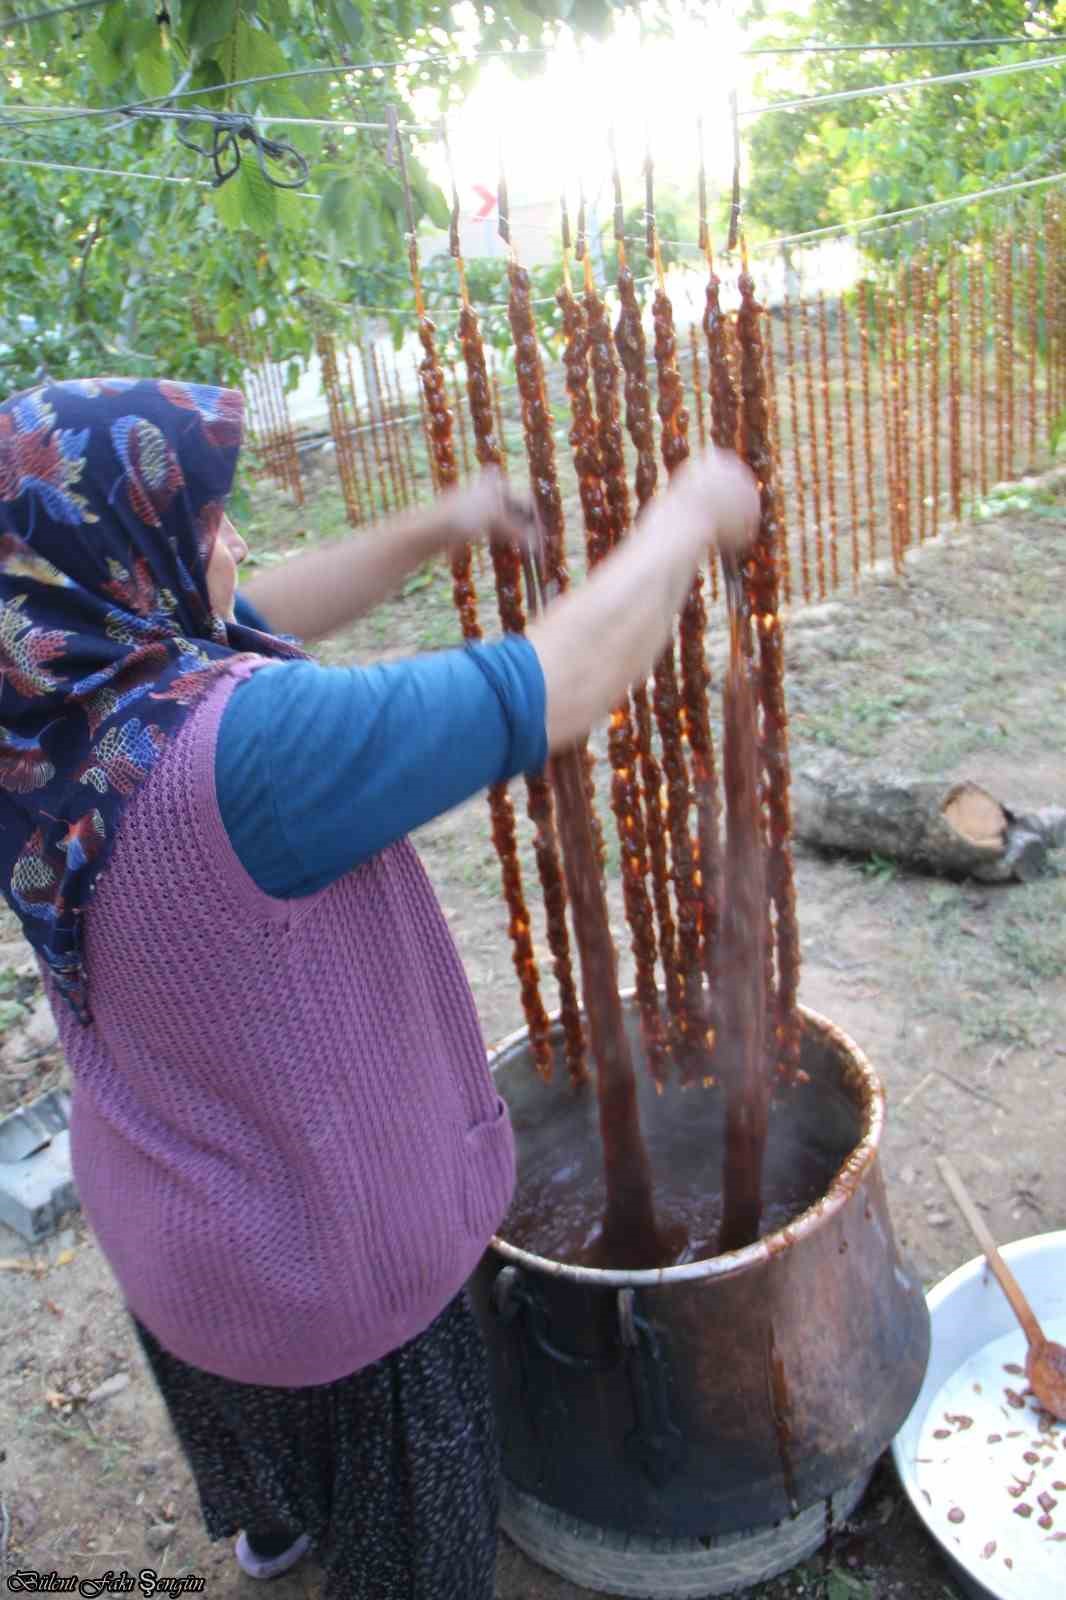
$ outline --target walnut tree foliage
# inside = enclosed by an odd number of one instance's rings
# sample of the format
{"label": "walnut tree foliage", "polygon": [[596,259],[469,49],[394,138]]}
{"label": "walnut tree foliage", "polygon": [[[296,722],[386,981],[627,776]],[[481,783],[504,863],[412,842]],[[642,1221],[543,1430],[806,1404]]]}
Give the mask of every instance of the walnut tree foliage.
{"label": "walnut tree foliage", "polygon": [[[468,50],[520,50],[547,45],[564,25],[584,35],[601,35],[633,0],[527,0],[495,9],[480,0],[208,0],[120,0],[23,26],[13,19],[45,8],[49,0],[0,1],[0,113],[5,157],[120,170],[127,178],[0,165],[0,391],[26,384],[39,372],[170,371],[191,378],[234,379],[242,364],[229,339],[238,328],[259,349],[299,364],[311,351],[316,317],[343,333],[359,323],[354,304],[400,304],[409,298],[403,241],[403,193],[394,153],[384,133],[272,125],[264,133],[299,149],[311,170],[306,194],[269,183],[248,140],[236,174],[217,185],[211,161],[181,144],[175,122],[128,114],[21,119],[15,106],[116,108],[147,100],[177,108],[384,123],[389,107],[409,121],[414,92],[430,88],[442,113],[470,89],[477,70]],[[295,77],[212,93],[214,85],[305,68],[408,61],[413,53],[438,58],[400,69],[370,68],[345,77]],[[418,161],[415,140],[410,167],[416,218],[446,223],[447,204]],[[210,130],[206,124],[182,123],[184,134],[206,148]],[[183,186],[136,177],[148,173],[197,181]],[[515,55],[515,70],[538,71],[539,60]],[[268,174],[286,178],[292,170],[266,157]]]}
{"label": "walnut tree foliage", "polygon": [[[897,210],[1063,170],[1066,165],[1066,124],[1062,115],[1066,68],[935,86],[886,98],[873,98],[762,116],[754,124],[750,138],[746,210],[773,235],[781,235]],[[828,45],[1066,34],[1066,0],[1038,3],[1014,0],[815,0],[801,13],[759,0],[746,12],[753,43],[782,45],[811,40]],[[1054,42],[1045,48],[1004,46],[769,57],[759,85],[761,100],[823,93],[1032,59],[1066,50]],[[980,210],[966,208],[920,226],[877,236],[873,252],[887,255],[907,246],[912,231],[964,233],[980,219]]]}

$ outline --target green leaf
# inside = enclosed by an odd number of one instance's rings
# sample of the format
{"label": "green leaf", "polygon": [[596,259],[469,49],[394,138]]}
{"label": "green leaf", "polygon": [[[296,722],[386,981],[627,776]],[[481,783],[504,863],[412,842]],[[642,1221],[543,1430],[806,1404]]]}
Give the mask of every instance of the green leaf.
{"label": "green leaf", "polygon": [[346,239],[352,231],[359,192],[359,187],[353,174],[343,173],[331,178],[321,190],[322,196],[319,212],[320,221],[323,227],[337,239]]}
{"label": "green leaf", "polygon": [[250,152],[244,154],[239,172],[235,181],[239,186],[242,219],[246,226],[261,237],[268,237],[277,224],[277,190],[264,175]]}
{"label": "green leaf", "polygon": [[290,64],[279,46],[270,34],[262,29],[253,27],[241,16],[237,22],[234,77],[239,78],[254,77],[288,70]]}
{"label": "green leaf", "polygon": [[189,47],[204,55],[233,32],[238,16],[238,0],[194,0],[194,6],[189,16],[190,6],[183,7],[183,17],[188,15],[182,30],[185,40]]}
{"label": "green leaf", "polygon": [[210,198],[217,215],[225,227],[232,230],[240,227],[243,220],[243,205],[239,183],[239,173],[212,192]]}
{"label": "green leaf", "polygon": [[174,71],[169,53],[163,49],[161,41],[157,38],[152,44],[137,55],[134,62],[134,70],[138,86],[146,98],[165,97],[174,85]]}
{"label": "green leaf", "polygon": [[357,46],[361,43],[365,30],[364,18],[360,10],[349,0],[333,0],[330,9],[338,29],[350,44]]}
{"label": "green leaf", "polygon": [[412,163],[410,175],[413,192],[422,209],[436,227],[446,228],[450,225],[451,208],[442,190],[430,180],[424,169],[418,163]]}

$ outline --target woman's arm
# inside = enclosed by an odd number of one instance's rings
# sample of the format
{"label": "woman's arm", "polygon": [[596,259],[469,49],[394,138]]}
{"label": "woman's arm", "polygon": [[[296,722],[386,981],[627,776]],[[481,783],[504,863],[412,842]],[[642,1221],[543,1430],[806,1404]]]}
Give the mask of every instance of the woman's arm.
{"label": "woman's arm", "polygon": [[468,486],[447,491],[430,504],[396,516],[334,544],[311,550],[254,576],[241,591],[264,616],[273,631],[313,642],[349,625],[393,593],[407,575],[436,554],[487,537],[524,542],[530,529],[529,512],[508,493],[502,473],[489,468]]}
{"label": "woman's arm", "polygon": [[529,627],[527,635],[539,658],[545,679],[547,740],[550,751],[572,744],[612,709],[631,684],[644,678],[670,637],[672,626],[699,566],[714,543],[733,548],[750,538],[758,524],[758,496],[751,471],[731,452],[710,450],[693,459],[652,503],[628,539],[591,574],[587,582],[561,596]]}

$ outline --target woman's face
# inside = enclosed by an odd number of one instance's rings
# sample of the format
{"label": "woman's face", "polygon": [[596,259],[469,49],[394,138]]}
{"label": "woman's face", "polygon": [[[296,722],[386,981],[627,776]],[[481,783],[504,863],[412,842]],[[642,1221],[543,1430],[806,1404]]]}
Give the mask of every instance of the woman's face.
{"label": "woman's face", "polygon": [[228,622],[234,622],[234,605],[238,578],[237,569],[248,553],[247,545],[228,517],[223,513],[206,570],[206,581],[209,599],[213,612]]}

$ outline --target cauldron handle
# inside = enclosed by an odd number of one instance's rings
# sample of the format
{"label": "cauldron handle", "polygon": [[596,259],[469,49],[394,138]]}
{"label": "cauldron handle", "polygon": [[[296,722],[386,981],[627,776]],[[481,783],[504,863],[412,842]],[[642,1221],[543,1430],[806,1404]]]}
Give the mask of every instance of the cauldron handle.
{"label": "cauldron handle", "polygon": [[623,1343],[629,1352],[628,1373],[637,1424],[625,1439],[625,1450],[655,1486],[662,1488],[682,1464],[687,1453],[684,1436],[671,1418],[668,1398],[669,1378],[660,1340],[652,1324],[636,1313],[634,1289],[621,1289],[618,1294],[619,1325]]}
{"label": "cauldron handle", "polygon": [[548,1337],[548,1315],[539,1296],[518,1268],[510,1264],[499,1271],[491,1290],[492,1306],[505,1325],[524,1317],[528,1338],[548,1359],[573,1371],[604,1376],[624,1366],[628,1376],[636,1424],[626,1436],[624,1446],[627,1456],[658,1487],[663,1487],[686,1458],[685,1439],[670,1415],[668,1370],[661,1342],[652,1324],[637,1312],[635,1290],[626,1287],[617,1292],[619,1340],[617,1350],[597,1357],[564,1351]]}

